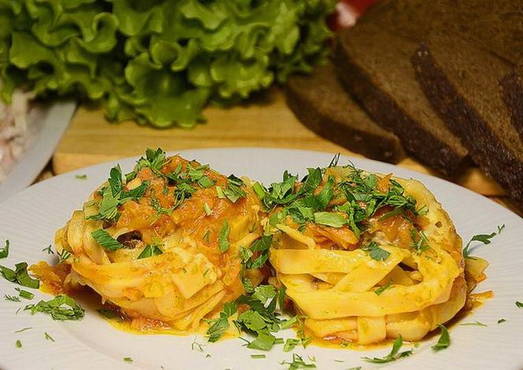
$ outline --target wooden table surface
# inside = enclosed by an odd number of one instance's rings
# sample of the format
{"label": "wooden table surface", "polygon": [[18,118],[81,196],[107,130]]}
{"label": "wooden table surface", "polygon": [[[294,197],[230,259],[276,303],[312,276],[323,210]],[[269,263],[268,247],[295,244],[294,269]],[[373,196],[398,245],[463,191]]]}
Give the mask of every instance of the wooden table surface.
{"label": "wooden table surface", "polygon": [[[140,126],[133,122],[127,122],[112,124],[106,121],[101,110],[83,107],[79,108],[55,152],[52,163],[54,173],[59,174],[105,161],[119,159],[124,157],[140,155],[149,147],[153,148],[160,147],[167,151],[176,151],[187,149],[217,147],[271,147],[305,149],[362,157],[361,156],[320,137],[299,123],[285,103],[283,95],[279,90],[273,89],[262,97],[252,102],[226,109],[215,107],[209,107],[203,112],[208,121],[192,129],[157,129],[147,126]],[[476,168],[471,168],[457,180],[459,184],[477,192],[493,198],[506,206],[511,207],[505,199],[503,190],[493,181]],[[424,173],[437,174],[410,158],[406,158],[397,165]]]}

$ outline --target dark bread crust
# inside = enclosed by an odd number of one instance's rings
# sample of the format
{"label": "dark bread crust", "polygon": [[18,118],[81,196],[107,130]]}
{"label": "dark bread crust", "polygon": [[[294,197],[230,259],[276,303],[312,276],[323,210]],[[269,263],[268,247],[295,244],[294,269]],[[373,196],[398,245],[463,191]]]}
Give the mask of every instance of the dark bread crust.
{"label": "dark bread crust", "polygon": [[[463,142],[469,150],[474,161],[488,174],[505,187],[518,205],[523,205],[523,170],[522,153],[516,151],[500,139],[489,124],[475,106],[459,93],[457,88],[447,75],[434,57],[426,44],[422,44],[411,59],[416,72],[416,76],[424,92],[434,108],[454,133],[461,137]],[[491,86],[492,90],[496,90],[500,86]]]}
{"label": "dark bread crust", "polygon": [[[375,70],[367,71],[362,64],[352,58],[350,51],[347,46],[343,45],[343,37],[351,35],[342,35],[336,46],[334,54],[334,61],[338,75],[343,85],[362,105],[373,119],[383,127],[391,130],[400,137],[405,150],[424,163],[448,177],[454,177],[460,174],[470,163],[466,149],[459,144],[453,147],[442,141],[444,135],[436,135],[426,129],[419,121],[426,118],[421,116],[415,117],[408,112],[406,107],[401,106],[394,95],[394,90],[390,94],[380,86],[376,86],[371,75],[388,72]],[[442,122],[433,122],[434,125],[445,126]],[[427,112],[433,110],[427,102]],[[423,96],[422,91],[412,93]],[[439,121],[438,117],[434,118]]]}
{"label": "dark bread crust", "polygon": [[515,69],[514,71],[505,76],[500,82],[503,92],[503,98],[507,106],[511,112],[511,120],[512,124],[518,133],[521,141],[523,141],[523,78]]}
{"label": "dark bread crust", "polygon": [[288,80],[285,88],[287,103],[298,119],[307,127],[319,135],[351,150],[362,154],[373,159],[396,163],[402,159],[405,155],[399,139],[393,134],[383,129],[371,120],[368,116],[351,98],[343,89],[336,77],[333,66],[329,64],[318,68],[309,76],[295,75]]}

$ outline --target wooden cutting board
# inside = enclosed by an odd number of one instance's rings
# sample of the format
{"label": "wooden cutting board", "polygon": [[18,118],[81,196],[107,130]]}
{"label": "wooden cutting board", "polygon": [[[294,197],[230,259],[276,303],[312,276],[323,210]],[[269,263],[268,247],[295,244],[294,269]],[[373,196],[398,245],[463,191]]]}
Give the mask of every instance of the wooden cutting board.
{"label": "wooden cutting board", "polygon": [[[147,126],[140,126],[133,122],[125,122],[118,124],[112,124],[106,121],[102,111],[90,109],[82,106],[78,109],[68,129],[62,139],[53,158],[53,166],[55,173],[59,174],[83,167],[110,160],[131,156],[141,155],[147,147],[154,148],[160,147],[167,151],[177,151],[185,149],[216,147],[270,147],[303,149],[321,151],[361,157],[361,156],[320,137],[299,123],[285,103],[283,95],[278,89],[274,89],[255,101],[226,109],[211,106],[204,112],[207,122],[192,129],[157,129]],[[502,195],[503,191],[499,186],[476,168],[471,168],[459,178],[458,183],[470,189],[488,196]],[[407,157],[398,165],[424,173],[437,174],[413,159]]]}

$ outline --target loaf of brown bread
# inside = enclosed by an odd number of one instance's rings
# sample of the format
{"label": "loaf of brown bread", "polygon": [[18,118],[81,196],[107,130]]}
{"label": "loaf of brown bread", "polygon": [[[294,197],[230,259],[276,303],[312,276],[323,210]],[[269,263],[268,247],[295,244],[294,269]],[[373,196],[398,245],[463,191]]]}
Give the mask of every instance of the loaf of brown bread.
{"label": "loaf of brown bread", "polygon": [[334,57],[337,73],[344,86],[362,105],[373,119],[383,127],[392,131],[400,138],[405,150],[425,164],[447,176],[451,177],[461,173],[464,167],[469,164],[468,153],[459,140],[447,127],[434,111],[416,81],[410,58],[418,46],[416,42],[397,36],[375,24],[369,22],[356,25],[354,28],[342,31],[339,35]]}
{"label": "loaf of brown bread", "polygon": [[510,110],[512,124],[519,134],[520,140],[523,140],[523,67],[516,68],[501,80],[501,84],[503,91],[503,95],[505,103]]}
{"label": "loaf of brown bread", "polygon": [[318,134],[353,151],[374,159],[396,163],[405,156],[398,137],[382,128],[370,119],[363,109],[344,91],[336,77],[332,64],[318,67],[311,75],[295,75],[288,80],[285,88],[287,103],[298,119],[306,126]]}
{"label": "loaf of brown bread", "polygon": [[509,108],[505,105],[500,80],[512,72],[512,65],[488,51],[475,47],[453,34],[437,33],[430,36],[427,41],[413,54],[412,61],[420,85],[434,108],[453,132],[462,138],[462,142],[469,150],[474,161],[487,173],[505,187],[513,198],[523,204],[523,142],[512,123]]}
{"label": "loaf of brown bread", "polygon": [[474,44],[492,51],[501,57],[513,63],[523,60],[523,1],[504,0],[380,0],[373,6],[359,19],[359,23],[373,23],[396,34],[420,41],[433,30],[445,30],[461,37]]}

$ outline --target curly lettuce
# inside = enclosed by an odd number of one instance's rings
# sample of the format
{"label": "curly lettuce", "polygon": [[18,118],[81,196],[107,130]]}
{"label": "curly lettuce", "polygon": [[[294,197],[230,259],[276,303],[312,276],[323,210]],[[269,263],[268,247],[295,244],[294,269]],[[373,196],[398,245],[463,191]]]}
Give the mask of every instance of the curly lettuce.
{"label": "curly lettuce", "polygon": [[333,9],[335,0],[51,0],[0,0],[0,78],[3,82],[0,97],[9,102],[14,87],[29,89],[41,97],[72,96],[101,104],[110,120],[118,121],[131,119],[159,127],[181,126],[190,127],[203,120],[202,109],[210,102],[228,103],[247,98],[254,92],[268,87],[274,82],[284,82],[290,73],[307,72],[326,55],[326,40],[331,36],[324,19]]}

